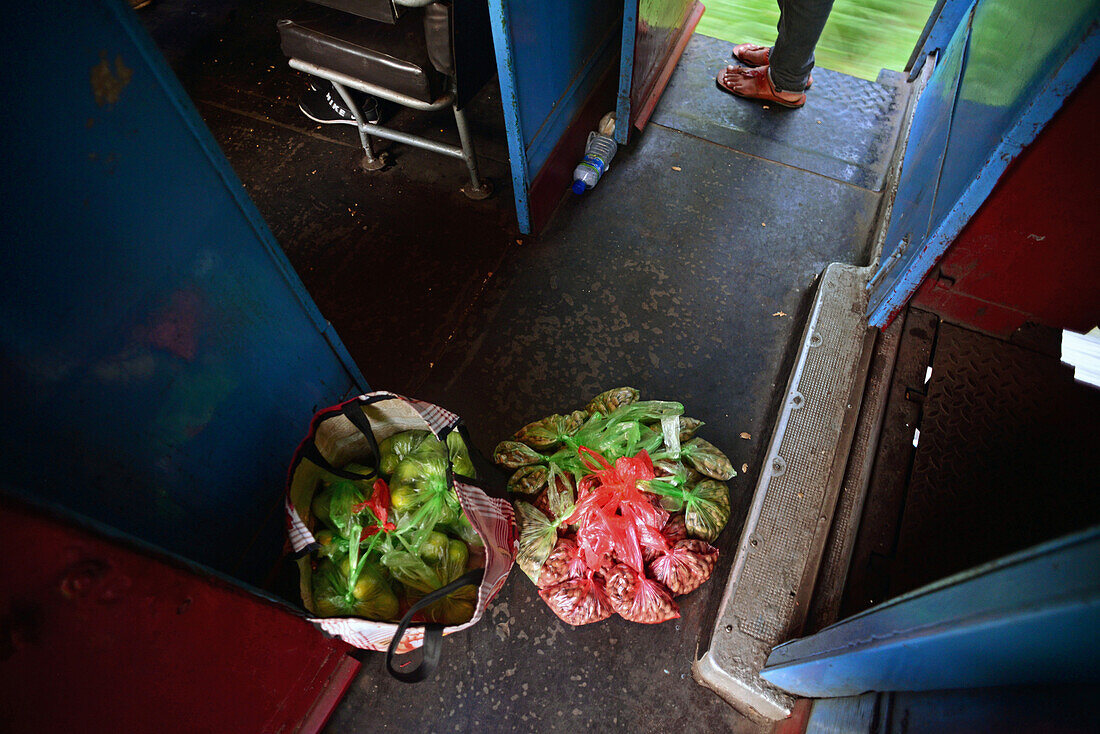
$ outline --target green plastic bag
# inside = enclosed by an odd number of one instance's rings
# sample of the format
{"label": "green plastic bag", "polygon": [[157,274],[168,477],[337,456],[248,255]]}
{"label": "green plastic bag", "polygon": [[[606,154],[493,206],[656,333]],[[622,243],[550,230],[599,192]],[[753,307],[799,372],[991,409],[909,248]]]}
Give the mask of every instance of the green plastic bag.
{"label": "green plastic bag", "polygon": [[476,472],[471,459],[468,448],[457,430],[447,433],[446,442],[454,474],[471,478],[476,478]]}
{"label": "green plastic bag", "polygon": [[641,394],[636,388],[626,387],[620,387],[605,391],[592,399],[586,406],[586,410],[589,415],[599,413],[605,416],[613,412],[621,406],[637,402]]}
{"label": "green plastic bag", "polygon": [[493,458],[494,462],[510,469],[517,469],[527,466],[545,462],[547,458],[537,451],[518,441],[501,441],[494,450]]}
{"label": "green plastic bag", "polygon": [[378,621],[393,621],[397,618],[399,609],[398,601],[378,565],[364,558],[357,569],[348,575],[349,565],[345,562],[342,567],[327,560],[322,563],[314,574],[312,580],[314,610],[320,616],[356,616]]}
{"label": "green plastic bag", "polygon": [[556,449],[566,437],[571,436],[577,432],[588,416],[585,411],[575,411],[568,415],[552,415],[524,426],[515,435],[513,439],[541,452]]}
{"label": "green plastic bag", "polygon": [[420,452],[427,454],[434,453],[443,456],[446,452],[441,443],[429,430],[409,430],[392,435],[381,442],[379,446],[380,457],[379,466],[380,471],[387,476],[392,475],[402,461],[413,454]]}
{"label": "green plastic bag", "polygon": [[681,456],[686,459],[698,471],[711,478],[724,481],[731,479],[736,473],[729,459],[716,447],[704,439],[696,437],[691,439],[684,443],[681,449]]}

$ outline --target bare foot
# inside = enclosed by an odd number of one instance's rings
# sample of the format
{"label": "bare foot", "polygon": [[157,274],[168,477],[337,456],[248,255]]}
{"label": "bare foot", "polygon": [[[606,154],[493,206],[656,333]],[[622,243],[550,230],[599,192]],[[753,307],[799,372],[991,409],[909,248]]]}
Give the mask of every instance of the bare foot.
{"label": "bare foot", "polygon": [[788,107],[797,108],[804,105],[806,98],[805,94],[800,92],[780,92],[776,90],[770,79],[767,66],[750,69],[728,65],[727,68],[717,76],[716,81],[720,88],[737,96],[771,102]]}

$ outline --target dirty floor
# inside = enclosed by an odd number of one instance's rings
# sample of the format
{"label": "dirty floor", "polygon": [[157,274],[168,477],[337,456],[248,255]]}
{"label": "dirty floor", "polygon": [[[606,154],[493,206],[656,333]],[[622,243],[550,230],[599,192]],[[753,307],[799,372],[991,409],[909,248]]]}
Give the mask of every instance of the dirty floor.
{"label": "dirty floor", "polygon": [[[566,198],[539,238],[520,237],[516,232],[497,88],[492,81],[472,107],[471,121],[484,172],[498,184],[495,197],[471,203],[457,191],[465,174],[460,162],[393,145],[397,165],[379,175],[360,172],[355,129],[314,126],[297,111],[295,97],[304,79],[286,66],[273,25],[294,3],[161,1],[142,16],[312,295],[372,385],[437,402],[461,414],[484,453],[527,421],[577,406],[608,386],[635,385],[647,397],[679,400],[706,425],[700,433],[728,453],[740,473],[730,484],[734,517],[717,543],[724,558],[709,584],[680,600],[681,618],[653,628],[614,619],[575,630],[563,624],[544,606],[524,574],[514,571],[482,623],[446,639],[443,665],[431,679],[411,689],[386,677],[381,655],[371,654],[331,721],[329,731],[761,731],[690,677],[690,664],[705,647],[790,361],[817,275],[831,261],[864,264],[884,168],[900,117],[903,93],[894,77],[874,83],[824,71],[804,110],[766,110],[718,91],[713,82],[730,44],[696,35],[647,129],[620,153],[613,170],[589,195]],[[399,113],[392,125],[447,136],[448,118]]]}

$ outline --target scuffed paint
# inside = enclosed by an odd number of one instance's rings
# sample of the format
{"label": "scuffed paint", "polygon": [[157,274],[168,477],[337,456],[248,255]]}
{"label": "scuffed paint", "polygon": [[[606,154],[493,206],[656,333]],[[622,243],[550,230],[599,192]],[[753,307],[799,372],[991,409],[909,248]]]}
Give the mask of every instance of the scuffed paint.
{"label": "scuffed paint", "polygon": [[92,67],[90,74],[90,83],[96,104],[100,106],[113,105],[119,100],[123,91],[130,82],[133,75],[133,70],[125,65],[120,54],[115,56],[114,71],[107,59],[107,51],[102,51],[99,63]]}

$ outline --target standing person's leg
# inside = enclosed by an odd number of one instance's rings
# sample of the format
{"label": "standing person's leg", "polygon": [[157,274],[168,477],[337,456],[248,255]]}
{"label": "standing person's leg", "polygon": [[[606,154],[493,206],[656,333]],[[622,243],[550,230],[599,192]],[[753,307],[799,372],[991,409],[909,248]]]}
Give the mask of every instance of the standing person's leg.
{"label": "standing person's leg", "polygon": [[800,92],[804,90],[814,64],[814,52],[832,8],[833,0],[778,0],[780,15],[777,40],[769,55],[769,75],[776,90]]}

